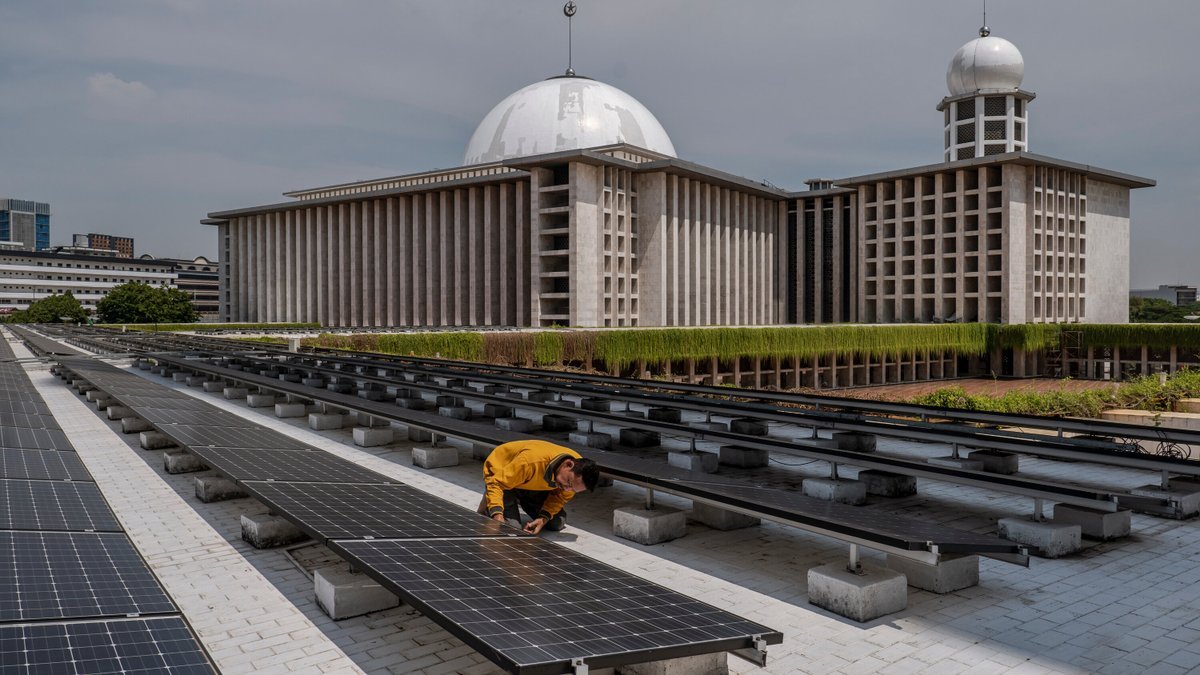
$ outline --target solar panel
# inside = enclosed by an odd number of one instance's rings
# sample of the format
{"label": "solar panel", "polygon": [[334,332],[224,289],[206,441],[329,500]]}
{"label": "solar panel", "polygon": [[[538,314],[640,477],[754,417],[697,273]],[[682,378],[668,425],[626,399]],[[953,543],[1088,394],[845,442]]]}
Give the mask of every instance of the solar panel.
{"label": "solar panel", "polygon": [[277,512],[286,514],[316,539],[457,537],[520,536],[520,531],[407,485],[399,484],[370,485],[270,482],[246,482],[243,487]]}
{"label": "solar panel", "polygon": [[0,426],[21,428],[40,429],[58,429],[60,428],[55,418],[51,415],[0,412]]}
{"label": "solar panel", "polygon": [[7,673],[165,673],[196,675],[215,672],[197,641],[181,618],[177,617],[43,624],[23,624],[0,626],[0,671]]}
{"label": "solar panel", "polygon": [[263,429],[262,425],[219,409],[201,410],[175,409],[156,407],[137,407],[137,414],[153,424],[164,423],[191,426],[217,426],[225,428],[250,429]]}
{"label": "solar panel", "polygon": [[0,427],[0,447],[48,450],[74,450],[64,432],[58,429],[39,429]]}
{"label": "solar panel", "polygon": [[330,548],[360,563],[368,574],[499,664],[515,672],[532,668],[559,668],[550,672],[566,672],[571,659],[583,658],[596,667],[654,660],[656,652],[678,656],[741,649],[756,635],[775,645],[783,637],[770,629],[536,537],[462,539],[331,541]]}
{"label": "solar panel", "polygon": [[312,447],[285,435],[265,428],[237,429],[229,429],[205,425],[155,424],[158,429],[178,443],[191,448],[209,447],[228,448],[260,448],[293,451],[313,451]]}
{"label": "solar panel", "polygon": [[0,621],[101,617],[176,612],[175,607],[123,533],[0,532]]}
{"label": "solar panel", "polygon": [[94,483],[84,482],[13,480],[0,480],[0,529],[23,530],[118,531],[123,530]]}
{"label": "solar panel", "polygon": [[48,450],[32,450],[9,448],[0,448],[0,478],[23,479],[76,480],[90,481],[91,477],[76,452]]}
{"label": "solar panel", "polygon": [[0,399],[0,412],[27,414],[47,415],[51,414],[49,409],[39,396],[27,396],[24,400],[12,399]]}
{"label": "solar panel", "polygon": [[252,448],[223,448],[193,447],[189,449],[211,467],[216,469],[229,478],[240,481],[268,481],[351,483],[395,483],[391,479],[348,461],[323,452],[308,450],[301,451]]}

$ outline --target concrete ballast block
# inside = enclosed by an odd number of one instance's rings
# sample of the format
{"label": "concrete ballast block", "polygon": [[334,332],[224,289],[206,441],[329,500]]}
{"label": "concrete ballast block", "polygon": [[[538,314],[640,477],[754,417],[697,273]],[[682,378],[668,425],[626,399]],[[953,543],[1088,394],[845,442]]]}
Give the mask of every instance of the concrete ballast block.
{"label": "concrete ballast block", "polygon": [[1017,473],[1019,469],[1019,455],[1012,453],[990,450],[977,450],[969,453],[968,459],[981,461],[983,465],[983,470],[987,472],[1008,475]]}
{"label": "concrete ballast block", "polygon": [[713,675],[725,675],[728,671],[728,652],[717,652],[705,654],[633,664],[622,665],[615,670],[616,675],[692,675],[696,674]]}
{"label": "concrete ballast block", "polygon": [[1121,509],[1115,512],[1110,512],[1079,506],[1059,503],[1054,506],[1053,522],[1068,525],[1079,525],[1083,537],[1105,541],[1128,536],[1131,531],[1131,509]]}
{"label": "concrete ballast block", "polygon": [[201,387],[207,380],[207,376],[198,375],[188,376],[185,381],[186,385],[190,387]]}
{"label": "concrete ballast block", "polygon": [[804,478],[802,485],[802,490],[805,495],[818,499],[854,505],[860,505],[866,503],[866,485],[859,481],[853,480],[822,478]]}
{"label": "concrete ballast block", "polygon": [[222,392],[227,385],[223,382],[219,381],[207,381],[202,384],[202,389],[207,393],[211,393]]}
{"label": "concrete ballast block", "polygon": [[118,405],[109,405],[106,409],[107,418],[110,420],[119,420],[125,417],[131,416],[134,412],[129,407]]}
{"label": "concrete ballast block", "polygon": [[1152,497],[1165,500],[1173,501],[1177,504],[1174,517],[1180,519],[1185,519],[1200,514],[1200,481],[1185,479],[1171,479],[1166,490],[1160,485],[1149,485],[1136,488],[1130,491],[1133,495]]}
{"label": "concrete ballast block", "polygon": [[877,445],[877,440],[875,435],[866,433],[856,432],[833,432],[832,439],[835,443],[835,447],[839,449],[860,452],[875,452]]}
{"label": "concrete ballast block", "polygon": [[199,458],[184,450],[164,453],[164,470],[169,474],[174,474],[187,473],[205,470],[208,469]]}
{"label": "concrete ballast block", "polygon": [[841,616],[860,622],[866,622],[885,615],[901,611],[907,607],[907,581],[904,574],[868,563],[861,563],[861,575],[849,571],[845,563],[838,562],[809,569],[807,575],[808,594],[810,603]]}
{"label": "concrete ballast block", "polygon": [[274,406],[274,412],[277,418],[295,418],[304,417],[307,413],[307,406],[303,403],[276,403]]}
{"label": "concrete ballast block", "polygon": [[719,464],[743,468],[754,468],[767,466],[769,462],[769,453],[766,449],[750,448],[734,445],[721,446],[718,455]]}
{"label": "concrete ballast block", "polygon": [[681,410],[672,408],[654,407],[647,410],[647,418],[653,421],[659,421],[679,424],[682,418]]}
{"label": "concrete ballast block", "polygon": [[952,556],[942,556],[941,561],[935,564],[928,564],[899,555],[887,554],[887,567],[906,576],[908,585],[934,593],[946,594],[979,584],[979,557],[974,555]]}
{"label": "concrete ballast block", "polygon": [[952,457],[947,457],[927,458],[926,463],[935,466],[976,471],[983,471],[984,467],[983,461],[978,459],[960,458],[956,458]]}
{"label": "concrete ballast block", "polygon": [[457,448],[453,447],[418,447],[412,449],[412,461],[414,465],[426,469],[432,469],[444,467],[455,466],[459,464],[459,456]]}
{"label": "concrete ballast block", "polygon": [[231,386],[229,387],[225,387],[222,391],[224,398],[228,400],[239,400],[244,399],[248,396],[249,390],[245,387],[237,387]]}
{"label": "concrete ballast block", "polygon": [[311,429],[316,430],[333,430],[343,428],[345,422],[346,416],[338,413],[310,413],[308,416],[308,423]]}
{"label": "concrete ballast block", "polygon": [[226,478],[218,476],[207,476],[195,478],[195,497],[203,503],[208,503],[246,497],[247,493],[234,482]]}
{"label": "concrete ballast block", "polygon": [[769,429],[768,421],[754,418],[745,417],[731,420],[730,425],[730,430],[735,433],[756,436],[767,436]]}
{"label": "concrete ballast block", "polygon": [[260,394],[249,394],[246,398],[248,406],[252,408],[258,408],[273,407],[276,403],[276,394]]}
{"label": "concrete ballast block", "polygon": [[438,414],[444,417],[460,420],[467,420],[471,419],[472,413],[470,408],[465,406],[442,406],[438,408]]}
{"label": "concrete ballast block", "polygon": [[738,512],[699,502],[694,502],[691,516],[693,520],[704,524],[715,529],[725,531],[755,526],[762,522],[759,518],[743,514]]}
{"label": "concrete ballast block", "polygon": [[878,470],[871,469],[858,472],[857,480],[865,485],[867,494],[886,497],[901,497],[915,495],[917,490],[915,477]]}
{"label": "concrete ballast block", "polygon": [[498,418],[512,418],[514,415],[514,410],[511,406],[489,403],[484,405],[483,414],[485,417]]}
{"label": "concrete ballast block", "polygon": [[691,471],[698,471],[706,473],[712,473],[718,470],[718,456],[712,453],[704,452],[681,451],[679,452],[673,451],[668,453],[668,465]]}
{"label": "concrete ballast block", "polygon": [[306,536],[303,531],[281,517],[266,514],[248,515],[244,513],[241,517],[241,532],[243,540],[260,549],[282,546],[304,540]]}
{"label": "concrete ballast block", "polygon": [[167,436],[157,431],[142,431],[139,435],[139,439],[140,447],[146,450],[157,450],[172,447],[175,445]]}
{"label": "concrete ballast block", "polygon": [[388,427],[355,427],[352,432],[354,443],[361,447],[376,447],[388,444],[394,442],[394,432],[392,428]]}
{"label": "concrete ballast block", "polygon": [[660,436],[658,432],[644,429],[634,428],[621,428],[619,432],[619,440],[622,445],[638,448],[645,447],[651,447],[659,445],[661,441]]}
{"label": "concrete ballast block", "polygon": [[616,536],[645,545],[652,545],[679,538],[686,534],[686,513],[677,509],[662,507],[650,510],[638,507],[622,507],[613,511],[613,529]]}
{"label": "concrete ballast block", "polygon": [[549,414],[543,416],[541,424],[544,431],[569,431],[576,429],[577,420],[571,417],[560,415]]}
{"label": "concrete ballast block", "polygon": [[533,428],[533,421],[529,419],[516,417],[502,417],[494,419],[494,423],[497,428],[513,432],[524,433],[530,432]]}
{"label": "concrete ballast block", "polygon": [[318,605],[334,621],[400,606],[400,600],[396,595],[387,590],[364,574],[351,572],[346,564],[320,568],[314,571],[314,592]]}
{"label": "concrete ballast block", "polygon": [[1024,518],[1003,518],[998,521],[998,536],[1029,546],[1039,555],[1046,558],[1057,558],[1080,550],[1082,545],[1081,538],[1082,533],[1081,526],[1076,524],[1069,525],[1051,522],[1035,521]]}
{"label": "concrete ballast block", "polygon": [[132,416],[121,418],[121,427],[122,433],[129,434],[153,430],[153,425],[140,417]]}
{"label": "concrete ballast block", "polygon": [[175,382],[186,382],[187,378],[190,377],[190,374],[180,371],[176,371],[171,374],[172,380]]}
{"label": "concrete ballast block", "polygon": [[433,434],[428,430],[410,425],[407,430],[407,434],[408,440],[415,442],[430,442],[433,438]]}
{"label": "concrete ballast block", "polygon": [[609,399],[601,398],[583,398],[580,402],[580,408],[584,410],[607,412],[611,410],[611,402]]}
{"label": "concrete ballast block", "polygon": [[599,432],[589,432],[575,431],[570,433],[568,438],[569,442],[594,448],[603,449],[607,449],[611,447],[612,443],[612,436],[608,434]]}

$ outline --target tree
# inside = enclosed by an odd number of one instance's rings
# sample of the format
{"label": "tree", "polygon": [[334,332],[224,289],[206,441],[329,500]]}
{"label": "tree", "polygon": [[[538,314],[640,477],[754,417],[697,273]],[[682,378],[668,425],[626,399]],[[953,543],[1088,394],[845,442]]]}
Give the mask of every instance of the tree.
{"label": "tree", "polygon": [[9,323],[44,323],[81,322],[87,319],[87,312],[71,292],[68,291],[62,294],[51,295],[33,302],[27,309],[15,312],[6,319]]}
{"label": "tree", "polygon": [[1200,302],[1181,307],[1167,300],[1152,298],[1130,297],[1130,323],[1178,323],[1191,322],[1183,317],[1200,314]]}
{"label": "tree", "polygon": [[140,282],[130,282],[113,288],[97,305],[97,312],[101,321],[107,323],[187,323],[196,321],[199,317],[187,293],[174,288],[156,287]]}

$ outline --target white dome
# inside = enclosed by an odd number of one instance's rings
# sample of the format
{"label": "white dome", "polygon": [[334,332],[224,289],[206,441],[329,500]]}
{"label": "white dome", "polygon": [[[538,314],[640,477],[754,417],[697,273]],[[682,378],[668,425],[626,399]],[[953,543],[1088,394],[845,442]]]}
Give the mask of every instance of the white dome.
{"label": "white dome", "polygon": [[465,152],[464,165],[476,164],[561,151],[625,143],[674,157],[675,149],[665,130],[650,111],[633,97],[615,87],[583,77],[564,76],[552,78],[526,86],[504,99],[486,115],[473,134]]}
{"label": "white dome", "polygon": [[946,78],[951,97],[979,91],[1016,91],[1023,80],[1024,64],[1021,54],[1015,45],[1004,39],[987,35],[985,29],[981,36],[963,45],[954,56],[949,65]]}

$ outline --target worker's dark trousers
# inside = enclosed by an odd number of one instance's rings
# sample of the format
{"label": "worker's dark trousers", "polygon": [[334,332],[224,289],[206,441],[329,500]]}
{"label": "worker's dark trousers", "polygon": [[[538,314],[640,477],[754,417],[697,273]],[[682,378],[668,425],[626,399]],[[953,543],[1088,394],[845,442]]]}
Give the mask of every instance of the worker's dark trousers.
{"label": "worker's dark trousers", "polygon": [[[504,515],[507,520],[520,521],[520,511],[523,510],[532,519],[537,519],[545,501],[552,491],[540,491],[515,489],[504,491]],[[543,530],[560,531],[565,527],[566,510],[562,509],[559,513],[544,526]],[[487,514],[486,499],[481,503],[479,513]]]}

